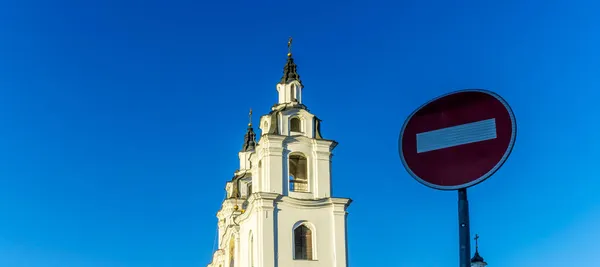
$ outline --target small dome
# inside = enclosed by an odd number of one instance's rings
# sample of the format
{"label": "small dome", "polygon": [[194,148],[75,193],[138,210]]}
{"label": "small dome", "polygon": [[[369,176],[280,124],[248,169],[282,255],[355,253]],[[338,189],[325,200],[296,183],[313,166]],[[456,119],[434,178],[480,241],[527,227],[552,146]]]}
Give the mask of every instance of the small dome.
{"label": "small dome", "polygon": [[484,261],[483,257],[480,256],[478,252],[479,251],[476,251],[472,259],[471,258],[471,263],[483,263]]}

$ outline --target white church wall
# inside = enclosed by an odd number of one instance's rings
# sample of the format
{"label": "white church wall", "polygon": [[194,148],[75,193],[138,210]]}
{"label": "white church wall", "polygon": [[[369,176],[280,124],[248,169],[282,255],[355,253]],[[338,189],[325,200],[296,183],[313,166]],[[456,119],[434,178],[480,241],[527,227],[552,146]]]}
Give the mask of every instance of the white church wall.
{"label": "white church wall", "polygon": [[254,267],[262,266],[257,262],[257,248],[262,248],[258,241],[260,240],[260,231],[257,231],[257,217],[259,213],[257,207],[250,202],[245,211],[244,215],[240,216],[240,236],[243,237],[240,244],[242,248],[241,253],[240,262],[240,266],[249,267],[253,267],[250,263],[250,257],[249,253],[251,244],[250,243],[250,233],[252,233],[253,240],[254,254]]}

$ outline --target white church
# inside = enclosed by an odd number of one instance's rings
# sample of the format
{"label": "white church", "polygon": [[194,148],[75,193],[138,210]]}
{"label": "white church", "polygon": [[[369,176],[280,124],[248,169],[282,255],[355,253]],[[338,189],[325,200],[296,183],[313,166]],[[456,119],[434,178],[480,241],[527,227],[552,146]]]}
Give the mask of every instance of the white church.
{"label": "white church", "polygon": [[332,267],[347,267],[346,211],[351,201],[347,198],[337,198],[332,196],[331,175],[331,162],[332,152],[338,143],[321,137],[320,121],[315,115],[311,114],[302,101],[303,86],[290,50],[281,80],[277,85],[278,103],[273,106],[271,112],[260,118],[260,140],[256,143],[252,123],[249,123],[243,146],[239,154],[240,165],[233,178],[226,185],[226,198],[217,214],[218,222],[218,248],[214,253],[210,267],[291,267],[295,266]]}
{"label": "white church", "polygon": [[[331,160],[336,141],[323,138],[321,134],[320,120],[308,110],[302,101],[303,86],[292,56],[290,39],[288,46],[289,50],[283,76],[277,86],[278,100],[269,113],[260,118],[260,139],[257,143],[251,120],[248,126],[243,146],[239,154],[239,168],[232,179],[226,183],[226,197],[217,213],[218,223],[218,246],[208,267],[347,267],[347,233],[346,229],[347,209],[352,199],[332,196]],[[483,260],[480,256],[474,258],[475,267],[485,267]]]}

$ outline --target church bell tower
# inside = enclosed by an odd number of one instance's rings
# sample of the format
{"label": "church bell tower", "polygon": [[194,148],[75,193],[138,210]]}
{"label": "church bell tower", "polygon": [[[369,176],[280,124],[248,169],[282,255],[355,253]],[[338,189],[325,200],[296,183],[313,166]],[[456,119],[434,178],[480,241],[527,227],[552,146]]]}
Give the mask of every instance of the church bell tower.
{"label": "church bell tower", "polygon": [[349,198],[337,198],[332,196],[331,172],[332,152],[337,145],[336,141],[323,138],[321,134],[321,121],[303,104],[302,97],[304,87],[292,55],[292,38],[288,43],[288,52],[282,78],[276,85],[278,100],[269,113],[260,118],[260,140],[256,142],[252,122],[249,123],[242,149],[239,153],[240,168],[226,185],[227,196],[217,214],[218,222],[219,248],[215,252],[209,267],[290,267],[294,266],[317,267],[348,267],[347,258],[346,211],[351,202]]}

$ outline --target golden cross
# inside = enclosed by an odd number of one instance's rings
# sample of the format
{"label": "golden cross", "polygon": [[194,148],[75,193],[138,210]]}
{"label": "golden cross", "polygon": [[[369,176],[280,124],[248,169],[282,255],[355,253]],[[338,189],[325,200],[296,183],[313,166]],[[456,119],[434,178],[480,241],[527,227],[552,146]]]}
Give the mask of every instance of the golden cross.
{"label": "golden cross", "polygon": [[288,42],[288,57],[291,57],[292,53],[292,38],[290,35]]}

